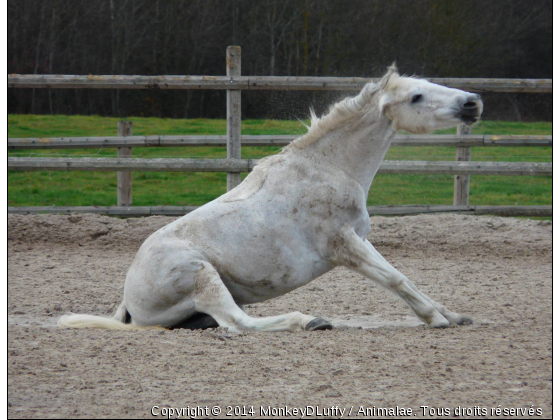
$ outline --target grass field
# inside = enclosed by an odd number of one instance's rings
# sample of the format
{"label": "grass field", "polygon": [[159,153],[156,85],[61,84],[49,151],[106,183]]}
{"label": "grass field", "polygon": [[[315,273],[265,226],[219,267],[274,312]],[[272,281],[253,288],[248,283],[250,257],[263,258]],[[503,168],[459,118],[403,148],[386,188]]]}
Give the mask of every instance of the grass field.
{"label": "grass field", "polygon": [[[8,171],[8,201],[10,206],[81,206],[92,205],[105,206],[116,205],[116,172],[30,172]],[[191,173],[133,172],[133,205],[201,205],[225,193],[226,173]],[[381,174],[376,177],[369,194],[368,205],[441,204],[453,204],[453,175],[399,175]],[[552,177],[471,176],[470,205],[552,205]],[[119,119],[94,116],[34,115],[8,115],[8,137],[58,137],[115,136]],[[226,134],[226,121],[206,119],[169,119],[132,117],[126,119],[134,121],[134,135]],[[473,147],[472,161],[507,161],[552,162],[552,147]],[[483,121],[474,127],[473,134],[550,135],[552,131],[552,122],[527,123],[513,122]],[[134,148],[134,157],[151,158],[192,157],[219,158],[226,156],[225,147],[180,147],[176,148]],[[455,147],[392,147],[386,156],[387,160],[454,160]],[[261,120],[244,120],[242,126],[242,134],[304,134],[305,128],[297,121]],[[8,156],[97,157],[116,157],[117,149],[54,149],[9,151]],[[280,147],[243,147],[242,158],[259,158],[278,152]],[[454,133],[454,128],[438,133]]]}

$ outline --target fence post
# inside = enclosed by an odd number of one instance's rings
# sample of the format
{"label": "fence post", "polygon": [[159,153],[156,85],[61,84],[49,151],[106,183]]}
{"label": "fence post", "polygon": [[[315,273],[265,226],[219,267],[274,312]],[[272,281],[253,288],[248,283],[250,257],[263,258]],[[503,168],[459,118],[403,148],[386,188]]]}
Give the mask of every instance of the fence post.
{"label": "fence post", "polygon": [[[120,206],[128,207],[132,206],[132,172],[117,172],[117,205]],[[131,136],[133,131],[133,121],[118,121],[118,136],[120,137]],[[132,147],[118,147],[118,158],[132,158]]]}
{"label": "fence post", "polygon": [[[453,206],[465,206],[469,204],[469,189],[470,175],[455,175],[454,188],[454,193]],[[456,153],[456,161],[471,161],[471,146],[458,146]],[[468,135],[472,133],[472,127],[462,124],[457,127],[457,135]]]}
{"label": "fence post", "polygon": [[[241,159],[241,90],[237,90],[227,89],[227,158],[232,158]],[[241,76],[241,46],[228,46],[226,52],[226,64],[228,76]],[[241,173],[227,173],[227,191],[229,191],[237,186],[241,181]]]}

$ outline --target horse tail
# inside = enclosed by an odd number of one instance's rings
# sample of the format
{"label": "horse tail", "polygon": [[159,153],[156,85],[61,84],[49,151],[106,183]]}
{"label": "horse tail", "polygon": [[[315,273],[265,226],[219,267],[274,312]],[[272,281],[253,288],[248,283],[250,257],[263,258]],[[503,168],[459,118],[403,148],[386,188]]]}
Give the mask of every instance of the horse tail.
{"label": "horse tail", "polygon": [[62,328],[76,328],[105,329],[128,330],[159,329],[163,329],[162,327],[156,326],[140,326],[125,322],[129,316],[124,300],[119,306],[115,314],[112,318],[83,314],[67,314],[60,317],[57,323],[58,326]]}

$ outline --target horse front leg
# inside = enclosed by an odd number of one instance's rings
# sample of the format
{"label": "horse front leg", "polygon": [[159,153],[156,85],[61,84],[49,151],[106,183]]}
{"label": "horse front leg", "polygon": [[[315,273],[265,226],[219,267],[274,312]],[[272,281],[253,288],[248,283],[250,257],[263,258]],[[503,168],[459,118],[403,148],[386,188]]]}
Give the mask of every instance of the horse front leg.
{"label": "horse front leg", "polygon": [[330,243],[330,250],[335,262],[361,274],[379,284],[387,290],[402,298],[412,309],[419,318],[430,327],[439,328],[472,323],[469,318],[450,311],[442,305],[434,301],[419,291],[413,283],[384,259],[369,241],[361,239],[350,226],[345,226]]}

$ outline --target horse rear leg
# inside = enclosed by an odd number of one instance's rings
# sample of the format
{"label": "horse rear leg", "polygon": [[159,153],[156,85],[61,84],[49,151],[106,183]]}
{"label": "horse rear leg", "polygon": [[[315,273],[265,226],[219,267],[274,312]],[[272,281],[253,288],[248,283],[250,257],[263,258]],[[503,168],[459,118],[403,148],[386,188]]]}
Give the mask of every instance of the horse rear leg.
{"label": "horse rear leg", "polygon": [[297,312],[276,316],[257,318],[248,316],[235,302],[229,291],[222,281],[218,273],[211,264],[204,261],[195,276],[195,307],[198,312],[202,312],[209,315],[216,320],[219,326],[235,331],[253,330],[258,331],[281,331],[286,330],[293,331],[327,329],[332,329],[332,325],[320,318],[317,318]]}
{"label": "horse rear leg", "polygon": [[458,325],[473,322],[468,318],[447,310],[443,305],[434,301],[419,291],[411,281],[387,262],[369,242],[360,238],[350,226],[343,228],[337,237],[332,242],[331,251],[336,262],[357,272],[376,282],[401,298],[410,306],[419,318],[431,327],[447,327],[451,325]]}

